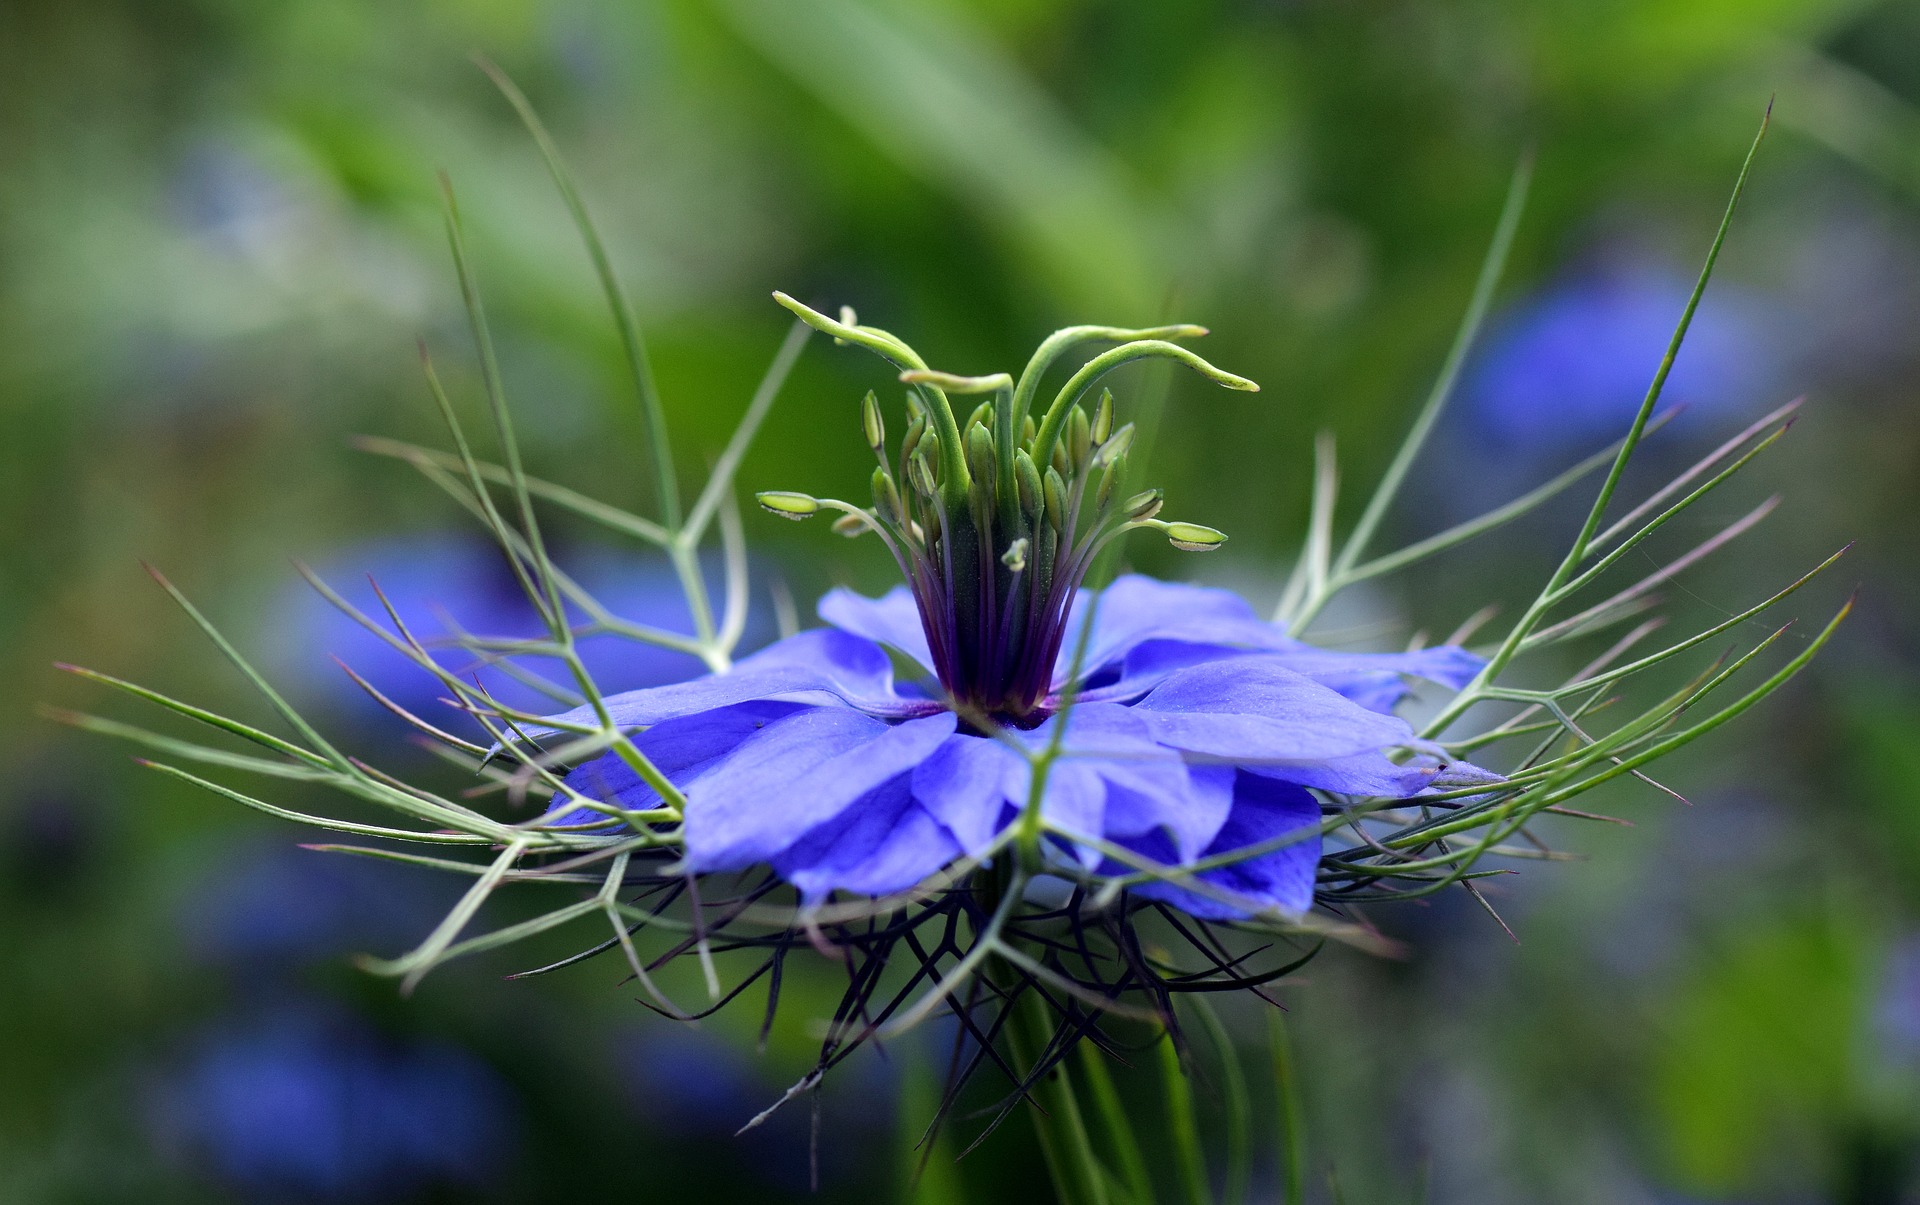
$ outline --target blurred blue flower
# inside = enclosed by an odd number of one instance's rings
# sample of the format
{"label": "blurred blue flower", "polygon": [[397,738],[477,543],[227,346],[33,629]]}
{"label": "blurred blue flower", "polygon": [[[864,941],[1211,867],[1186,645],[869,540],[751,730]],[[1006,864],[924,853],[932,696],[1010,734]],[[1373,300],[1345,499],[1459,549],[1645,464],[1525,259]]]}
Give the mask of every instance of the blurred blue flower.
{"label": "blurred blue flower", "polygon": [[[1136,890],[1204,917],[1229,918],[1271,908],[1302,913],[1312,902],[1322,809],[1308,788],[1358,795],[1410,797],[1437,785],[1485,779],[1465,762],[1443,767],[1390,709],[1406,692],[1403,674],[1460,687],[1482,661],[1452,646],[1405,654],[1338,654],[1293,641],[1230,592],[1125,576],[1101,593],[1082,592],[1027,644],[1046,655],[1044,687],[1030,712],[1010,715],[965,694],[949,679],[953,662],[988,653],[934,654],[958,646],[937,616],[926,620],[906,586],[875,600],[837,589],[821,601],[820,616],[836,626],[792,636],[718,676],[614,696],[607,709],[619,725],[640,731],[634,744],[689,797],[684,833],[687,868],[705,873],[768,863],[811,902],[838,890],[877,895],[908,888],[965,855],[978,856],[1026,805],[1033,769],[1017,745],[1039,750],[1065,725],[1063,751],[1046,778],[1043,812],[1056,831],[1093,840],[1063,842],[1061,853],[1105,874],[1127,871],[1103,860],[1092,841],[1116,843],[1163,865],[1179,865],[1297,834],[1291,843],[1199,875],[1239,904],[1154,882]],[[658,806],[659,795],[611,752],[572,770],[566,784],[583,795],[639,810]],[[939,674],[943,691],[897,690],[885,645]],[[560,798],[556,823],[589,823],[600,816]],[[1083,663],[1073,635],[1092,623]],[[1423,750],[1405,764],[1389,759],[1388,750]],[[558,717],[567,723],[592,723],[590,711]],[[999,740],[977,725],[990,715]]]}
{"label": "blurred blue flower", "polygon": [[438,1042],[396,1043],[329,1009],[298,1004],[257,1017],[229,1020],[205,1034],[155,1094],[154,1127],[163,1144],[196,1158],[251,1199],[286,1197],[338,1201],[401,1200],[431,1186],[479,1185],[510,1163],[519,1124],[510,1090],[489,1066],[457,1047]]}
{"label": "blurred blue flower", "polygon": [[[738,1042],[691,1026],[650,1023],[632,1029],[621,1041],[616,1058],[637,1115],[646,1119],[649,1130],[683,1154],[700,1143],[710,1143],[770,1186],[793,1193],[808,1192],[813,1139],[808,1109],[781,1109],[744,1135],[740,1128],[781,1098],[786,1085],[769,1073],[765,1059],[757,1059]],[[823,1108],[824,1135],[817,1152],[823,1181],[829,1185],[872,1174],[872,1142],[892,1140],[896,1118],[897,1078],[882,1059],[851,1059],[823,1089],[830,1099]]]}
{"label": "blurred blue flower", "polygon": [[297,220],[300,204],[298,190],[283,172],[276,171],[264,158],[232,138],[203,137],[190,144],[178,162],[169,189],[170,210],[182,229],[217,242],[234,253],[250,252],[263,243],[290,235],[289,226]]}
{"label": "blurred blue flower", "polygon": [[[428,643],[457,631],[492,637],[542,638],[545,631],[497,547],[464,534],[433,533],[373,540],[315,566],[319,577],[366,614],[387,623],[375,583],[416,637]],[[390,715],[333,664],[335,656],[400,706],[442,727],[460,720],[441,700],[447,693],[441,683],[300,581],[274,613],[277,662],[290,679],[344,713],[373,721]],[[566,561],[562,566],[616,616],[689,635],[693,624],[678,580],[663,557],[598,553]],[[579,641],[581,654],[598,682],[609,692],[677,682],[705,671],[697,656],[605,633]],[[551,710],[552,699],[497,667],[479,670],[479,677],[501,703],[534,711]],[[769,637],[771,625],[763,607],[751,613],[741,649],[751,650]],[[525,669],[571,687],[558,660],[530,657],[515,660]],[[473,677],[473,657],[456,649],[436,650],[435,659],[447,669]],[[708,565],[709,587],[718,587],[717,573]]]}
{"label": "blurred blue flower", "polygon": [[1883,1056],[1909,1065],[1920,1064],[1920,935],[1913,935],[1894,945],[1884,969],[1875,1001],[1872,1022],[1876,1038],[1876,1050]]}
{"label": "blurred blue flower", "polygon": [[[1631,254],[1609,254],[1565,274],[1511,309],[1496,323],[1470,365],[1461,392],[1463,408],[1479,437],[1528,459],[1593,448],[1621,434],[1646,393],[1693,287],[1692,277]],[[1784,399],[1772,396],[1783,368],[1776,339],[1777,311],[1758,297],[1715,282],[1698,309],[1663,393],[1663,405],[1682,403],[1709,412],[1755,413]]]}
{"label": "blurred blue flower", "polygon": [[195,884],[180,904],[180,921],[190,952],[206,963],[244,967],[251,980],[363,951],[387,951],[412,946],[457,899],[460,885],[413,873],[396,864],[274,845],[255,851],[244,851],[224,860],[225,871]]}

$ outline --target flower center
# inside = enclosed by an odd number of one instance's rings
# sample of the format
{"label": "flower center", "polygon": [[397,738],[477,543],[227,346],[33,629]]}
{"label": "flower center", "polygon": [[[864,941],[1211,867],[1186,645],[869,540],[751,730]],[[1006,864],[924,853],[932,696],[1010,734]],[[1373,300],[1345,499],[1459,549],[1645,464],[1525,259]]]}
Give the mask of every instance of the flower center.
{"label": "flower center", "polygon": [[[764,508],[787,518],[807,518],[824,508],[843,512],[834,529],[850,536],[875,531],[893,554],[916,600],[936,673],[958,711],[979,723],[1029,726],[1042,718],[1074,597],[1102,549],[1130,529],[1154,526],[1181,549],[1201,551],[1219,547],[1227,537],[1209,527],[1160,520],[1161,490],[1125,491],[1127,456],[1135,435],[1132,423],[1115,428],[1113,394],[1103,389],[1089,411],[1087,399],[1102,376],[1128,361],[1154,355],[1177,359],[1230,388],[1257,390],[1255,384],[1215,368],[1166,338],[1204,334],[1203,328],[1184,326],[1135,331],[1095,327],[1067,328],[1044,341],[1017,382],[1006,373],[971,378],[931,371],[907,345],[884,331],[856,325],[849,310],[838,323],[776,293],[778,299],[815,328],[875,351],[901,368],[900,379],[908,385],[905,432],[890,450],[879,402],[870,391],[863,400],[863,433],[876,458],[870,507],[778,491],[758,495]],[[1121,342],[1081,367],[1045,410],[1036,414],[1034,403],[1041,377],[1062,351],[1095,339]],[[986,394],[963,423],[957,420],[951,398]]]}

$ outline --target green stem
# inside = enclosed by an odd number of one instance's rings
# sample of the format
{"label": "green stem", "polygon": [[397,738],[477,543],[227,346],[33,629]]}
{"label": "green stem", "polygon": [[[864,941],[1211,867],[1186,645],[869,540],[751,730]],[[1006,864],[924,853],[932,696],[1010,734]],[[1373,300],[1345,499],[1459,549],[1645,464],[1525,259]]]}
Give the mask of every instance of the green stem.
{"label": "green stem", "polygon": [[1179,1052],[1169,1031],[1165,1040],[1157,1045],[1163,1074],[1163,1089],[1167,1102],[1170,1132],[1178,1161],[1182,1185],[1190,1205],[1211,1205],[1197,1123],[1190,1086],[1181,1063]]}
{"label": "green stem", "polygon": [[915,1146],[939,1107],[941,1094],[937,1075],[924,1056],[912,1056],[906,1063],[901,1107],[902,1129],[901,1200],[916,1205],[961,1205],[964,1199],[957,1168],[942,1131],[929,1141],[925,1150]]}
{"label": "green stem", "polygon": [[1245,1077],[1239,1062],[1237,1049],[1230,1034],[1205,996],[1196,995],[1190,998],[1193,1013],[1199,1016],[1218,1052],[1227,1111],[1227,1156],[1224,1200],[1230,1205],[1244,1205],[1249,1191],[1251,1152],[1251,1108]]}
{"label": "green stem", "polygon": [[1278,1108],[1279,1140],[1284,1162],[1281,1180],[1283,1205],[1299,1205],[1304,1201],[1305,1169],[1305,1136],[1295,1068],[1284,1015],[1278,1008],[1268,1011],[1270,1037]]}
{"label": "green stem", "polygon": [[[1109,1205],[1105,1172],[1097,1159],[1065,1062],[1057,1063],[1035,1086],[1035,1096],[1045,1112],[1033,1111],[1035,1129],[1060,1205]],[[1033,1067],[1046,1048],[1051,1028],[1046,1002],[1036,993],[1031,993],[1017,1006],[1010,1030],[1017,1065]]]}
{"label": "green stem", "polygon": [[1125,1108],[1099,1049],[1090,1042],[1082,1042],[1080,1053],[1091,1098],[1102,1119],[1107,1138],[1115,1154],[1123,1187],[1133,1205],[1152,1205],[1154,1196],[1151,1179]]}

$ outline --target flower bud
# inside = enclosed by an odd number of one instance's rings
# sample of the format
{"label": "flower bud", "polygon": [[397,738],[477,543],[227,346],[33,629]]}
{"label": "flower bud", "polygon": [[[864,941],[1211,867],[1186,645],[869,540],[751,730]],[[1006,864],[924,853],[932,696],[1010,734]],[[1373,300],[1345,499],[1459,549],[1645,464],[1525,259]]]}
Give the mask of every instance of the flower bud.
{"label": "flower bud", "polygon": [[819,501],[810,495],[789,491],[763,491],[755,495],[757,501],[767,511],[780,517],[798,521],[810,518],[822,508]]}
{"label": "flower bud", "polygon": [[1031,518],[1037,517],[1042,502],[1044,486],[1040,474],[1028,452],[1023,449],[1016,452],[1014,459],[1015,478],[1021,510]]}
{"label": "flower bud", "polygon": [[875,394],[869,389],[863,400],[863,416],[864,433],[869,447],[878,454],[883,450],[885,435],[884,423]]}
{"label": "flower bud", "polygon": [[894,524],[898,524],[902,516],[901,499],[896,485],[891,475],[884,468],[876,467],[872,479],[872,487],[876,512],[883,521]]}
{"label": "flower bud", "polygon": [[1141,492],[1128,498],[1122,505],[1122,510],[1129,521],[1142,521],[1150,518],[1160,510],[1164,500],[1164,491],[1156,488]]}
{"label": "flower bud", "polygon": [[1113,427],[1113,396],[1110,390],[1104,389],[1097,405],[1091,428],[1092,442],[1096,445],[1104,445],[1112,433]]}
{"label": "flower bud", "polygon": [[1164,524],[1163,529],[1173,547],[1185,551],[1211,551],[1217,549],[1226,542],[1227,536],[1217,530],[1200,525],[1181,522]]}
{"label": "flower bud", "polygon": [[1044,492],[1047,520],[1056,532],[1062,531],[1066,521],[1068,497],[1065,481],[1061,474],[1050,467],[1044,476]]}

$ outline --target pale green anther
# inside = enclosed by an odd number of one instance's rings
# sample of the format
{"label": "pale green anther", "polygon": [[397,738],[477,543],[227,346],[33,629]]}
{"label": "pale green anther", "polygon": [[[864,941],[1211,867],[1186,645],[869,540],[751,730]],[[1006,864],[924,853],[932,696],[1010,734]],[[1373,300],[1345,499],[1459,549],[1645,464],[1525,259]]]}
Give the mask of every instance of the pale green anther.
{"label": "pale green anther", "polygon": [[925,418],[927,413],[926,407],[915,391],[910,390],[904,395],[907,412],[910,418]]}
{"label": "pale green anther", "polygon": [[1017,573],[1024,571],[1029,543],[1028,538],[1022,537],[1013,541],[1001,558],[1002,563],[1012,572]]}
{"label": "pale green anther", "polygon": [[971,413],[963,429],[968,431],[977,426],[986,427],[990,426],[993,406],[992,401],[980,403]]}
{"label": "pale green anther", "polygon": [[1046,518],[1057,533],[1063,528],[1066,520],[1068,495],[1065,481],[1062,475],[1050,467],[1044,475],[1044,495],[1046,503]]}
{"label": "pale green anther", "polygon": [[1072,466],[1065,443],[1056,440],[1049,461],[1049,468],[1064,477],[1070,475],[1072,471]]}
{"label": "pale green anther", "polygon": [[832,525],[832,530],[837,534],[847,538],[856,538],[870,529],[864,517],[858,514],[845,514],[836,519]]}
{"label": "pale green anther", "polygon": [[757,501],[767,511],[781,517],[797,521],[810,518],[822,508],[820,502],[812,496],[792,491],[762,491],[755,495]]}
{"label": "pale green anther", "polygon": [[876,467],[872,479],[872,487],[876,511],[884,521],[896,524],[900,522],[903,514],[899,492],[891,475],[883,468]]}
{"label": "pale green anther", "polygon": [[1164,491],[1156,488],[1145,491],[1132,496],[1123,503],[1122,509],[1129,521],[1142,521],[1152,518],[1161,509],[1164,499]]}
{"label": "pale green anther", "polygon": [[1118,481],[1124,472],[1124,463],[1120,458],[1107,461],[1095,494],[1095,507],[1097,512],[1104,512],[1109,504]]}
{"label": "pale green anther", "polygon": [[1076,404],[1068,415],[1066,438],[1071,463],[1077,468],[1087,464],[1091,453],[1092,443],[1091,426],[1084,408]]}
{"label": "pale green anther", "polygon": [[911,459],[927,430],[927,423],[923,412],[912,417],[902,438],[901,453],[903,457]]}
{"label": "pale green anther", "polygon": [[936,485],[929,455],[923,454],[909,459],[907,463],[907,473],[909,485],[924,498],[931,499],[935,493]]}
{"label": "pale green anther", "polygon": [[1112,434],[1111,438],[1102,443],[1093,463],[1104,465],[1115,463],[1126,455],[1136,434],[1134,424],[1128,423]]}
{"label": "pale green anther", "polygon": [[1031,457],[1025,450],[1018,450],[1014,456],[1015,478],[1021,508],[1029,516],[1037,516],[1043,495],[1043,484],[1040,474]]}
{"label": "pale green anther", "polygon": [[990,431],[983,425],[972,425],[966,431],[966,452],[968,468],[976,487],[983,490],[990,490],[994,471],[994,447]]}
{"label": "pale green anther", "polygon": [[1030,448],[1037,437],[1038,429],[1033,417],[1029,414],[1022,417],[1021,423],[1020,440],[1023,446]]}
{"label": "pale green anther", "polygon": [[1212,551],[1222,546],[1228,538],[1225,534],[1205,526],[1181,522],[1165,523],[1162,528],[1173,547],[1185,551]]}
{"label": "pale green anther", "polygon": [[1112,433],[1113,427],[1114,407],[1113,396],[1110,389],[1103,389],[1097,406],[1092,424],[1091,437],[1094,444],[1104,445]]}
{"label": "pale green anther", "polygon": [[868,445],[877,453],[881,452],[885,439],[884,421],[875,394],[869,389],[863,400],[863,417],[864,431]]}

